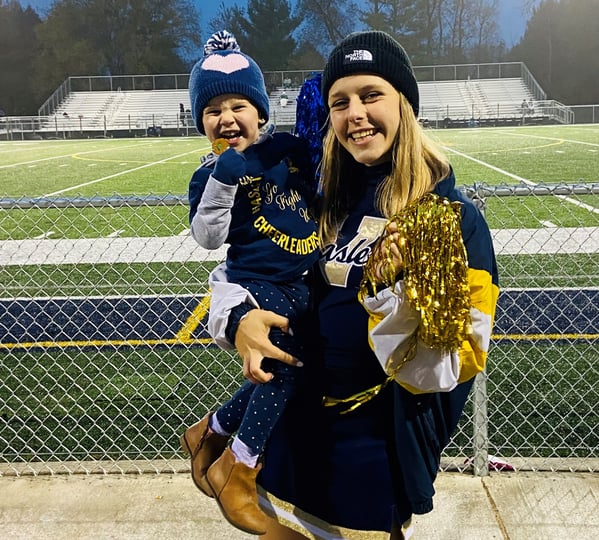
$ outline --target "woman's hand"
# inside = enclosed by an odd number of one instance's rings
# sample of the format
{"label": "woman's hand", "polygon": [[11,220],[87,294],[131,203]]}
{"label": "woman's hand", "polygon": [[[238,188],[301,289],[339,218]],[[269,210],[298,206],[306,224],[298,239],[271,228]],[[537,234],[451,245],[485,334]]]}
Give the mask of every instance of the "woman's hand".
{"label": "woman's hand", "polygon": [[262,370],[261,365],[262,360],[266,357],[275,359],[291,365],[303,366],[299,360],[272,344],[268,336],[271,328],[276,327],[287,333],[289,332],[289,323],[288,319],[273,312],[259,309],[252,309],[240,320],[235,337],[235,345],[243,363],[243,375],[251,382],[255,384],[265,383],[271,380],[273,375]]}
{"label": "woman's hand", "polygon": [[385,237],[378,247],[379,252],[375,255],[377,262],[374,268],[374,277],[378,283],[385,283],[389,285],[393,284],[397,275],[403,268],[403,261],[398,243],[400,240],[400,236],[398,232],[397,224],[393,221],[386,226],[385,233]]}

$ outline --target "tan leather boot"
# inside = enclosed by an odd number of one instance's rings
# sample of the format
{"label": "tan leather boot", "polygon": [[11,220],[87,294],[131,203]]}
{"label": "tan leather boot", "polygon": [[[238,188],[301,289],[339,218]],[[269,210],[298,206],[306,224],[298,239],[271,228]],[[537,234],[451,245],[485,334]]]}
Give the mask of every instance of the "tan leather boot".
{"label": "tan leather boot", "polygon": [[191,475],[195,485],[205,494],[212,498],[212,492],[206,481],[206,473],[209,467],[219,458],[226,447],[229,437],[208,431],[209,420],[214,412],[209,412],[204,418],[186,430],[184,434],[180,437],[180,442],[183,450],[191,456]]}
{"label": "tan leather boot", "polygon": [[256,484],[256,477],[262,466],[260,465],[254,468],[248,466],[243,463],[235,461],[235,457],[231,449],[227,448],[220,457],[208,470],[206,479],[217,501],[224,516],[232,525],[249,534],[261,535],[266,533],[266,526],[268,518],[258,506],[258,498]]}

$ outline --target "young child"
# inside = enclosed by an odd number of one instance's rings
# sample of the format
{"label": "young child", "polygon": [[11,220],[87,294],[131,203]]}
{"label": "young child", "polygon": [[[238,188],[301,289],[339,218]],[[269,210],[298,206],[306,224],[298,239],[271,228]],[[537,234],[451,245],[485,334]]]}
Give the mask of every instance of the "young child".
{"label": "young child", "polygon": [[[189,87],[193,118],[197,127],[213,144],[213,152],[205,156],[190,181],[189,192],[191,233],[203,248],[216,249],[225,243],[229,244],[224,271],[228,282],[240,284],[247,293],[247,310],[258,307],[282,314],[289,319],[291,328],[308,309],[307,271],[319,257],[317,228],[309,213],[310,181],[314,176],[305,142],[290,134],[261,132],[269,117],[269,101],[261,71],[252,59],[241,52],[233,36],[225,31],[212,35],[205,46],[205,56],[192,69]],[[256,384],[246,381],[230,400],[187,430],[180,438],[183,449],[191,455],[193,481],[202,492],[216,499],[226,519],[240,529],[252,534],[263,534],[266,530],[266,516],[258,506],[255,479],[261,467],[258,461],[271,431],[293,392],[301,371],[300,367],[265,358],[261,367],[271,374],[268,384]],[[291,336],[280,329],[273,329],[270,335],[273,343],[297,357],[301,355]],[[229,449],[228,439],[236,433]]]}

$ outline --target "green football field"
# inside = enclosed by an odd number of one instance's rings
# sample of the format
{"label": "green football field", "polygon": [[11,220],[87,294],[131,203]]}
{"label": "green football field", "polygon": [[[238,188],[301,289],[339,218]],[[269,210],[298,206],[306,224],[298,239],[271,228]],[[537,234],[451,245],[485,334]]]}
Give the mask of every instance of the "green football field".
{"label": "green football field", "polygon": [[[74,140],[0,141],[0,197],[74,197],[185,194],[191,174],[198,165],[200,157],[208,151],[208,141],[202,137],[175,138],[103,139]],[[488,185],[519,184],[527,185],[569,183],[590,183],[599,181],[599,125],[533,127],[448,130],[428,130],[429,135],[444,147],[455,169],[458,184],[470,186],[479,183]],[[564,201],[556,200],[541,207],[524,208],[516,201],[502,202],[501,209],[487,213],[491,228],[542,227],[544,220],[559,218],[555,226],[594,226],[597,222],[597,214],[581,207],[567,206],[567,212],[560,208]],[[54,238],[79,236],[83,233],[68,214],[51,216]],[[590,206],[597,206],[596,197],[581,195],[572,198]],[[44,234],[42,222],[31,228],[30,235]],[[107,224],[107,230],[94,230],[92,236],[109,234],[113,232]],[[120,221],[126,224],[129,217],[126,210],[120,210]],[[15,233],[17,239],[24,234],[7,229],[0,234]]]}
{"label": "green football field", "polygon": [[[174,138],[100,139],[24,141],[0,141],[0,195],[13,197],[26,196],[56,196],[164,193],[185,193],[190,175],[199,163],[199,158],[208,151],[208,143],[204,137]],[[556,126],[495,128],[450,130],[427,130],[428,134],[446,149],[455,168],[459,183],[484,182],[493,185],[507,183],[520,183],[597,182],[599,178],[599,125]]]}
{"label": "green football field", "polygon": [[[239,377],[238,365],[228,354],[211,347],[173,347],[167,342],[116,343],[109,339],[83,346],[37,344],[21,349],[8,349],[1,371],[0,399],[10,420],[0,432],[0,443],[10,449],[5,459],[33,459],[65,453],[64,458],[139,456],[174,455],[178,452],[176,430],[197,416],[199,409],[212,407]],[[173,206],[130,205],[96,208],[71,204],[76,198],[123,199],[173,196],[180,200],[186,195],[189,179],[210,146],[204,137],[173,138],[0,141],[0,201],[11,209],[0,208],[0,243],[32,239],[75,240],[102,238],[176,237],[188,230],[187,207],[183,200]],[[491,435],[493,452],[554,456],[585,456],[597,443],[597,434],[582,427],[597,425],[597,325],[596,308],[589,304],[588,338],[581,334],[566,342],[554,342],[543,336],[524,336],[526,328],[518,326],[515,337],[496,336],[490,364],[490,420],[495,429]],[[459,186],[517,186],[599,183],[599,125],[445,130],[426,130],[445,150],[452,163]],[[29,299],[181,296],[206,293],[206,275],[214,263],[152,263],[0,265],[1,298],[11,310],[17,301],[27,305]],[[596,239],[599,225],[599,194],[488,197],[486,215],[492,231],[589,228]],[[524,250],[517,254],[497,254],[502,290],[550,288],[556,290],[596,289],[599,278],[599,252],[530,254]],[[40,201],[72,201],[66,207],[35,208]],[[463,433],[455,440],[460,449],[470,443]],[[33,441],[45,441],[39,448],[21,434],[30,430]],[[209,367],[200,372],[191,367],[202,361]],[[507,320],[513,307],[506,304],[502,316]],[[47,420],[38,426],[38,416]]]}

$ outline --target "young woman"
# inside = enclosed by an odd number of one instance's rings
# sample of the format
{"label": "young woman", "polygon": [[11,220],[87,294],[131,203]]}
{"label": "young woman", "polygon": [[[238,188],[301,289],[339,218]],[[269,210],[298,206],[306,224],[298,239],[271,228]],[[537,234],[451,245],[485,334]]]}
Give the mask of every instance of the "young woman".
{"label": "young woman", "polygon": [[[362,538],[366,540],[410,538],[412,515],[430,512],[441,453],[458,423],[475,374],[484,367],[498,292],[497,273],[490,232],[479,210],[455,189],[455,178],[446,159],[425,135],[418,123],[419,93],[410,60],[401,45],[384,32],[370,31],[350,35],[333,50],[324,69],[321,90],[330,121],[323,145],[320,210],[318,220],[323,253],[312,286],[314,305],[311,317],[294,335],[306,344],[304,384],[278,421],[265,451],[264,466],[258,478],[261,507],[273,518],[263,540]],[[228,335],[242,357],[245,375],[255,383],[268,380],[260,365],[265,356],[291,363],[291,355],[272,346],[267,337],[270,327],[287,328],[287,320],[269,311],[232,309],[228,314]],[[427,340],[424,316],[435,310],[424,304],[457,306],[442,290],[453,278],[455,295],[467,299],[466,313],[435,311],[437,338],[443,333],[443,324],[459,323],[457,348]],[[449,366],[450,384],[439,377],[429,389],[419,378],[400,381],[403,368],[388,370],[387,362],[399,351],[407,366]],[[443,285],[417,306],[408,282],[416,273],[410,251],[416,245],[426,278]],[[419,226],[408,226],[398,217],[415,208],[421,212]],[[442,258],[447,243],[458,247],[450,264]],[[381,334],[391,346],[388,358],[376,347]],[[447,210],[448,221],[438,217],[440,207],[457,209],[457,217]],[[437,240],[428,243],[421,230],[437,231]],[[459,262],[461,245],[463,282],[453,274]]]}

